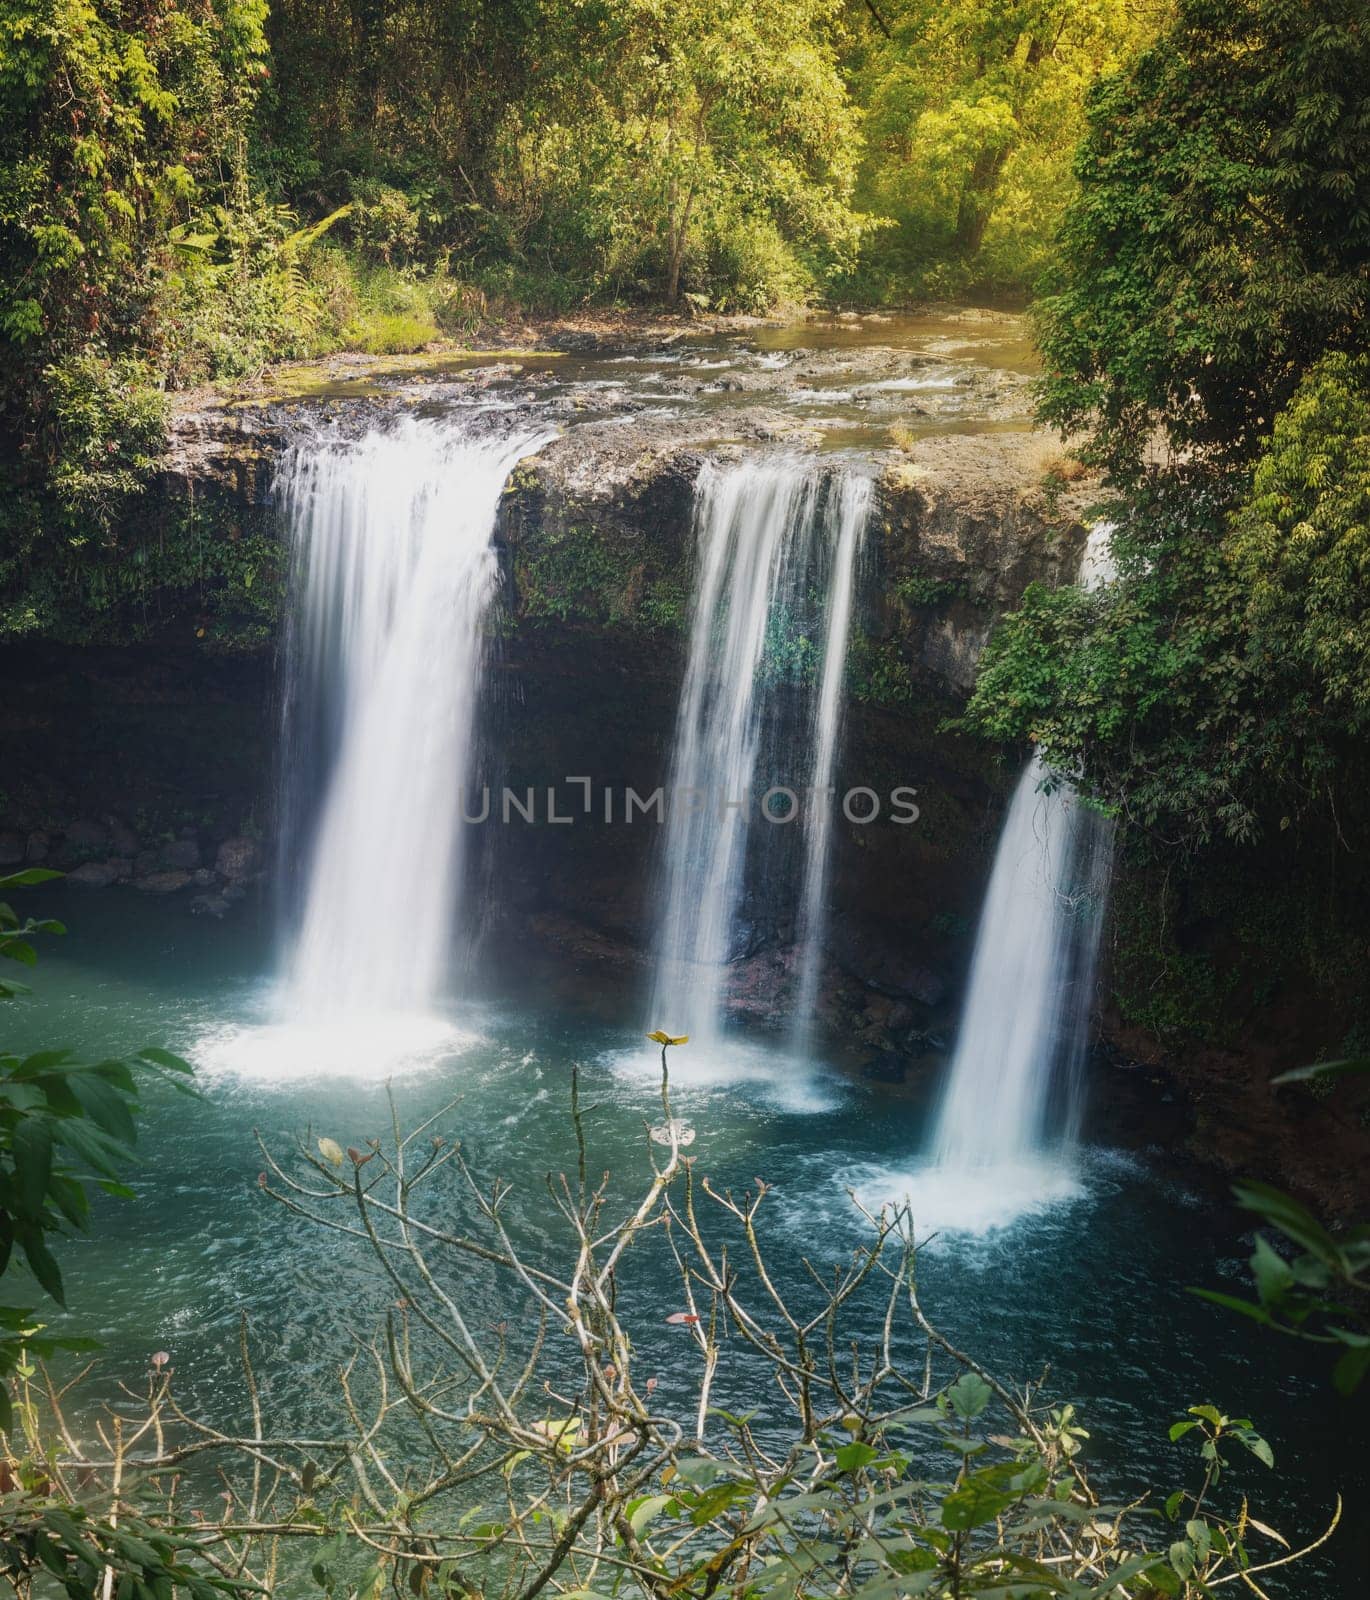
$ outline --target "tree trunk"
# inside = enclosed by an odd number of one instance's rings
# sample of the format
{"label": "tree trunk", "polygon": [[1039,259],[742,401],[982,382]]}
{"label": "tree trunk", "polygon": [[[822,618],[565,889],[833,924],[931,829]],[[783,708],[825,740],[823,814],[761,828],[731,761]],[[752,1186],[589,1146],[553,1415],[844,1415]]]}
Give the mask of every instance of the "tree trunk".
{"label": "tree trunk", "polygon": [[986,147],[977,156],[960,198],[954,241],[957,252],[965,256],[973,255],[979,249],[994,207],[999,180],[1010,153],[1010,146]]}
{"label": "tree trunk", "polygon": [[678,220],[673,219],[668,231],[668,255],[665,288],[665,298],[668,305],[675,305],[679,299],[680,279],[688,236],[688,229],[695,191],[692,182]]}
{"label": "tree trunk", "polygon": [[[977,155],[960,197],[954,241],[957,253],[970,257],[979,250],[996,202],[1000,178],[1015,145],[1012,140],[999,145],[984,147]],[[1015,122],[1020,118],[1028,78],[1040,64],[1046,52],[1045,43],[1034,36],[1028,43],[1013,111]]]}

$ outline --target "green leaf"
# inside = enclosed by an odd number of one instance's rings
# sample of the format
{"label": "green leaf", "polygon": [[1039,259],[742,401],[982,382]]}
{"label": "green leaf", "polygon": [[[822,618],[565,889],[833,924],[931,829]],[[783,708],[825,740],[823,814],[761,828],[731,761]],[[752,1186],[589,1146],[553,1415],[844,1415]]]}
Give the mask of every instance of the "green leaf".
{"label": "green leaf", "polygon": [[942,1503],[941,1520],[944,1527],[953,1532],[965,1531],[993,1520],[1022,1497],[1024,1491],[1018,1480],[1020,1475],[1015,1463],[1001,1463],[969,1476]]}
{"label": "green leaf", "polygon": [[1339,1264],[1339,1252],[1336,1243],[1312,1214],[1290,1196],[1271,1186],[1253,1181],[1234,1184],[1234,1192],[1241,1206],[1258,1214],[1335,1271]]}
{"label": "green leaf", "polygon": [[79,1181],[57,1173],[50,1182],[49,1193],[67,1221],[75,1228],[85,1229],[89,1217],[89,1200],[84,1187]]}
{"label": "green leaf", "polygon": [[65,1309],[64,1289],[59,1266],[48,1249],[40,1228],[36,1224],[26,1223],[16,1230],[16,1238],[37,1281],[49,1296]]}
{"label": "green leaf", "polygon": [[1147,1572],[1147,1580],[1155,1590],[1169,1597],[1177,1597],[1182,1594],[1184,1581],[1168,1566],[1155,1565]]}
{"label": "green leaf", "polygon": [[53,1143],[49,1124],[44,1117],[27,1116],[15,1130],[10,1145],[16,1173],[18,1198],[23,1213],[36,1219],[43,1211],[52,1175]]}
{"label": "green leaf", "polygon": [[644,1497],[636,1502],[629,1510],[629,1523],[634,1534],[640,1536],[649,1525],[669,1506],[673,1504],[673,1497],[668,1495],[654,1495]]}
{"label": "green leaf", "polygon": [[976,1373],[967,1372],[946,1391],[946,1398],[957,1416],[968,1421],[981,1414],[987,1408],[993,1392],[989,1384]]}
{"label": "green leaf", "polygon": [[1370,1369],[1370,1347],[1349,1348],[1339,1359],[1333,1369],[1333,1383],[1339,1393],[1347,1397],[1356,1391]]}
{"label": "green leaf", "polygon": [[130,1148],[136,1143],[137,1131],[126,1097],[103,1078],[92,1073],[76,1073],[72,1078],[73,1090],[96,1126],[120,1144]]}
{"label": "green leaf", "polygon": [[67,1049],[56,1049],[37,1052],[24,1058],[19,1067],[20,1072],[27,1078],[39,1075],[72,1059],[72,1052]]}
{"label": "green leaf", "polygon": [[690,1520],[697,1527],[706,1525],[741,1498],[748,1496],[751,1491],[749,1485],[733,1480],[723,1480],[702,1491],[689,1511]]}
{"label": "green leaf", "polygon": [[77,1117],[68,1117],[58,1122],[53,1129],[57,1142],[70,1150],[84,1161],[96,1172],[108,1179],[117,1182],[120,1176],[119,1159],[126,1160],[130,1154],[125,1147],[117,1145],[99,1130]]}
{"label": "green leaf", "polygon": [[[1193,1287],[1188,1291],[1197,1297],[1230,1311],[1243,1315],[1265,1326],[1274,1326],[1274,1319],[1264,1307],[1248,1301],[1216,1291]],[[1172,1438],[1177,1437],[1172,1430]]]}
{"label": "green leaf", "polygon": [[840,1473],[854,1473],[860,1470],[879,1457],[880,1452],[869,1444],[861,1441],[854,1441],[837,1449],[835,1453],[835,1463]]}
{"label": "green leaf", "polygon": [[1294,1274],[1288,1262],[1270,1244],[1263,1236],[1258,1236],[1250,1264],[1260,1301],[1264,1305],[1277,1305],[1294,1285]]}
{"label": "green leaf", "polygon": [[189,1076],[194,1076],[194,1067],[178,1055],[158,1047],[146,1047],[138,1053],[138,1059],[174,1072]]}
{"label": "green leaf", "polygon": [[94,1545],[87,1540],[76,1517],[64,1509],[56,1506],[50,1506],[43,1509],[42,1522],[54,1532],[77,1561],[98,1572],[104,1564]]}
{"label": "green leaf", "polygon": [[1248,1429],[1238,1429],[1236,1435],[1240,1442],[1259,1460],[1269,1468],[1274,1468],[1274,1455],[1272,1447],[1262,1436]]}

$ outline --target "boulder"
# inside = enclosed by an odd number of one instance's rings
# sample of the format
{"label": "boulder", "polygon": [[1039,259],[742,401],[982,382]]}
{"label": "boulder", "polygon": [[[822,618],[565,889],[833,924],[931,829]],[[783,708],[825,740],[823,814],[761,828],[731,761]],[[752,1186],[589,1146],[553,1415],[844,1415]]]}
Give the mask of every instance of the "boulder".
{"label": "boulder", "polygon": [[89,861],[76,868],[67,875],[66,882],[80,887],[97,888],[107,887],[116,881],[118,874],[118,864],[114,861]]}
{"label": "boulder", "polygon": [[115,816],[106,818],[111,848],[117,856],[131,858],[138,854],[140,842],[136,833],[126,822]]}
{"label": "boulder", "polygon": [[29,834],[27,838],[25,860],[31,864],[37,864],[46,860],[50,850],[50,839],[48,834],[40,830],[35,830]]}
{"label": "boulder", "polygon": [[193,839],[178,839],[163,846],[158,853],[160,867],[166,870],[179,870],[192,871],[200,867],[201,857],[198,843]]}
{"label": "boulder", "polygon": [[221,842],[216,855],[215,866],[218,873],[231,882],[240,882],[255,876],[260,867],[262,852],[259,843],[245,837],[237,836]]}
{"label": "boulder", "polygon": [[64,832],[64,844],[68,850],[97,851],[107,849],[111,842],[108,829],[102,824],[93,820],[79,819],[68,825]]}
{"label": "boulder", "polygon": [[162,894],[172,893],[182,889],[191,883],[191,873],[187,870],[160,870],[134,879],[134,886],[143,892]]}

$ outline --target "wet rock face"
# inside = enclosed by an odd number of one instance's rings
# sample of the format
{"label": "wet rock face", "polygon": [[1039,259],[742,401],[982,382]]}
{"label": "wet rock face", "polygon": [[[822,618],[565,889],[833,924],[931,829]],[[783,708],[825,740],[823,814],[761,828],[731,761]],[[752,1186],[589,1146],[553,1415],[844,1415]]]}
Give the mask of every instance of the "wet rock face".
{"label": "wet rock face", "polygon": [[[11,698],[0,712],[0,739],[6,756],[6,828],[0,837],[17,867],[27,864],[58,870],[80,888],[108,888],[155,879],[151,893],[250,881],[264,866],[259,844],[243,835],[270,815],[276,723],[270,660],[205,656],[176,640],[162,647],[83,649],[32,644],[2,652]],[[216,869],[219,847],[236,840],[241,853],[231,873]]]}
{"label": "wet rock face", "polygon": [[66,882],[82,889],[103,889],[126,884],[149,894],[170,895],[191,887],[214,892],[201,898],[227,909],[229,902],[224,895],[261,877],[263,850],[255,840],[235,836],[208,851],[214,860],[213,868],[200,864],[205,853],[197,836],[190,835],[144,848],[135,830],[125,820],[112,815],[104,824],[78,818],[67,824],[56,824],[50,832],[35,832],[26,840],[19,834],[0,836],[18,840],[23,860],[36,839],[42,841],[43,860],[51,857],[62,865]]}
{"label": "wet rock face", "polygon": [[119,880],[121,876],[128,877],[130,863],[112,859],[100,862],[90,861],[82,864],[67,875],[67,881],[79,887],[104,888]]}

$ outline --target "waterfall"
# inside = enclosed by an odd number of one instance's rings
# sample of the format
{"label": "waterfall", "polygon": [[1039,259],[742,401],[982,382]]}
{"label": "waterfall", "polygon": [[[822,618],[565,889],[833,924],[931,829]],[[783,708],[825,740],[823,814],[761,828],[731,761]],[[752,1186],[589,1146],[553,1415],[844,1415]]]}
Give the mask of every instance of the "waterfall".
{"label": "waterfall", "polygon": [[[1050,773],[1035,755],[1019,779],[999,840],[979,926],[959,1036],[933,1138],[934,1166],[949,1173],[993,1170],[993,1182],[1011,1188],[1043,1155],[1072,1144],[1080,1121],[1082,1070],[1087,1049],[1100,934],[1111,869],[1112,824],[1082,804],[1070,783]],[[1081,562],[1080,585],[1092,591],[1116,575],[1109,543],[1113,526],[1101,522],[1091,530]]]}
{"label": "waterfall", "polygon": [[820,679],[812,726],[813,763],[811,788],[815,800],[804,816],[805,862],[798,928],[800,963],[792,1023],[792,1046],[801,1057],[809,1053],[826,924],[828,874],[837,753],[845,702],[845,665],[858,559],[869,514],[872,486],[868,477],[847,474],[840,480],[835,499],[836,539],[827,591],[827,619]]}
{"label": "waterfall", "polygon": [[1077,1082],[1086,1049],[1108,862],[1108,825],[1081,804],[1068,784],[1050,785],[1047,771],[1035,757],[1021,775],[1001,833],[979,927],[960,1033],[934,1138],[934,1160],[940,1166],[1009,1168],[1036,1157],[1052,1139],[1047,1115],[1057,1105],[1055,1143],[1073,1137],[1078,1116]]}
{"label": "waterfall", "polygon": [[304,892],[285,967],[281,1012],[290,1021],[333,1023],[368,1012],[423,1013],[444,987],[462,874],[461,787],[471,785],[485,618],[499,579],[491,538],[499,496],[513,464],[544,442],[546,434],[492,433],[479,415],[459,421],[407,419],[355,442],[331,441],[295,447],[283,461],[277,487],[289,521],[292,551],[285,769],[286,815],[301,814],[300,789],[323,788],[312,837],[296,840]]}
{"label": "waterfall", "polygon": [[[832,809],[818,793],[832,785],[841,718],[843,677],[856,562],[870,502],[869,481],[794,457],[724,466],[707,463],[697,484],[694,519],[699,561],[686,670],[677,717],[659,898],[652,1025],[687,1034],[706,1049],[720,1034],[728,963],[748,951],[750,928],[742,916],[751,864],[756,899],[774,901],[775,886],[756,861],[774,862],[775,849],[759,849],[752,835],[766,790],[782,785],[793,788],[802,817],[804,864],[795,922],[802,947],[794,1029],[805,1030],[816,984]],[[796,718],[787,714],[795,676],[810,677],[811,712]],[[778,818],[792,811],[788,797],[775,797],[769,811]],[[812,590],[823,596],[821,648]],[[788,825],[760,823],[771,834]]]}

